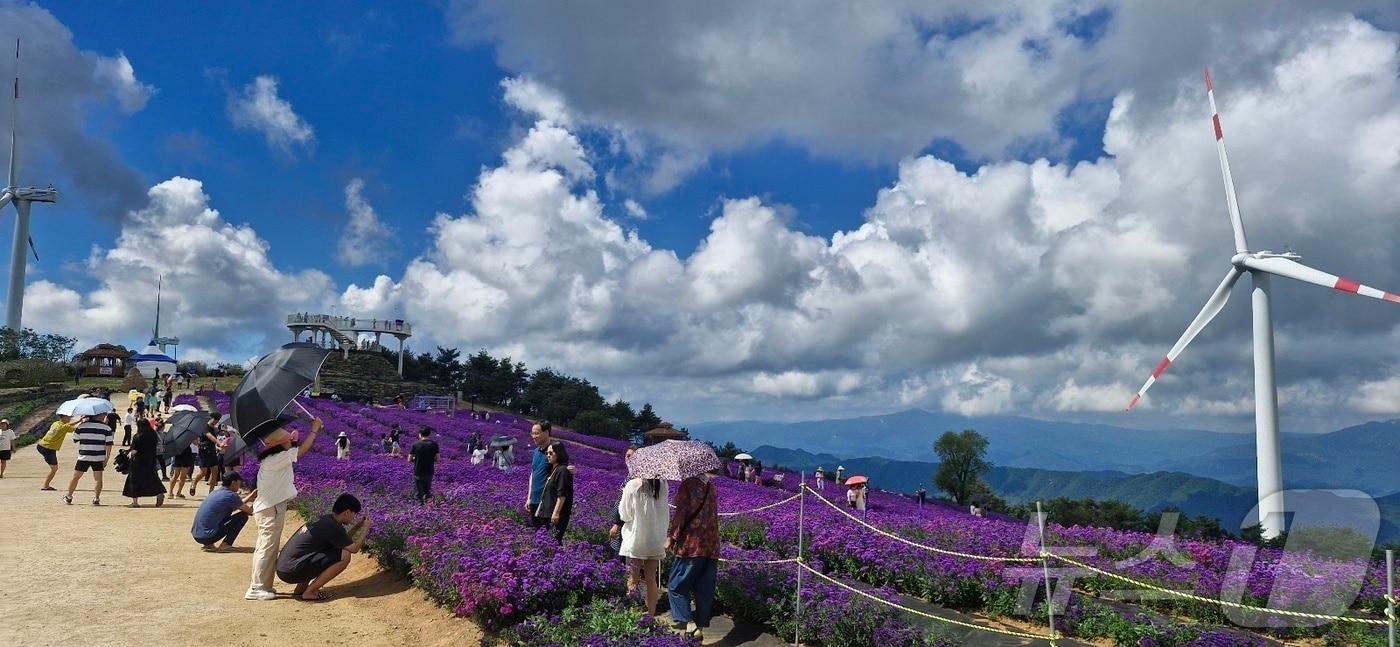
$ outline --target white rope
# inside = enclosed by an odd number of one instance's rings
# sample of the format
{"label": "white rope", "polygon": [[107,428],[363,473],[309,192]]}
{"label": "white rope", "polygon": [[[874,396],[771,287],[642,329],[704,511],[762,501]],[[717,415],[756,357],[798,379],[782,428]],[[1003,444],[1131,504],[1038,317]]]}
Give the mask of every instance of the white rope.
{"label": "white rope", "polygon": [[839,587],[894,608],[935,621],[954,625],[976,630],[1024,638],[1049,640],[1053,646],[1059,638],[1059,634],[1035,634],[1024,632],[1006,630],[969,623],[939,616],[901,605],[884,599],[849,585],[809,566],[804,562],[798,562],[801,568]]}
{"label": "white rope", "polygon": [[[729,516],[735,516],[755,513],[783,505],[799,498],[800,494],[796,494],[788,498],[771,504],[748,510],[729,512],[721,512],[717,515],[722,517]],[[673,509],[676,508],[672,503],[667,506]]]}
{"label": "white rope", "polygon": [[837,511],[859,524],[877,533],[910,546],[933,552],[970,559],[989,561],[1024,563],[1042,562],[1042,557],[1008,557],[986,556],[960,552],[922,544],[893,534],[876,527],[856,517],[821,495],[809,487],[802,485],[805,490]]}

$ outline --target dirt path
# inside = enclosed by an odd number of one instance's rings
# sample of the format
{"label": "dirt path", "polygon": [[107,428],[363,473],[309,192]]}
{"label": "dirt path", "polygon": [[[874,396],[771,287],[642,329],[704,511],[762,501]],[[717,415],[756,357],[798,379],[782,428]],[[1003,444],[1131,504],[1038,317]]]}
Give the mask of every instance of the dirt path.
{"label": "dirt path", "polygon": [[[34,448],[19,450],[0,483],[0,592],[0,645],[68,645],[79,643],[110,645],[353,645],[357,647],[480,645],[484,637],[477,626],[428,602],[402,578],[380,570],[372,558],[357,556],[345,573],[325,589],[335,598],[324,604],[304,604],[289,597],[270,602],[244,602],[256,529],[248,526],[237,540],[238,553],[203,554],[188,535],[194,512],[203,496],[171,502],[157,509],[148,498],[140,509],[127,509],[120,493],[124,477],[108,467],[101,507],[91,507],[91,476],[80,481],[73,506],[64,506],[57,493],[38,490],[48,469]],[[65,490],[77,450],[70,439],[59,453],[59,472],[53,485]],[[114,394],[114,402],[125,408],[125,394]],[[284,538],[300,524],[289,519]]]}

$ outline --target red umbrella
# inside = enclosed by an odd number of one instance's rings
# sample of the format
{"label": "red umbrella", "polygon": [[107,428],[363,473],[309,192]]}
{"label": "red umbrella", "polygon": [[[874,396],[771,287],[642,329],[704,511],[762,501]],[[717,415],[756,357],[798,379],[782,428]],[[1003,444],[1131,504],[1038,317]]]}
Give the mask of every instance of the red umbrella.
{"label": "red umbrella", "polygon": [[845,480],[845,485],[850,486],[865,484],[868,482],[868,478],[864,476],[858,476],[851,476]]}

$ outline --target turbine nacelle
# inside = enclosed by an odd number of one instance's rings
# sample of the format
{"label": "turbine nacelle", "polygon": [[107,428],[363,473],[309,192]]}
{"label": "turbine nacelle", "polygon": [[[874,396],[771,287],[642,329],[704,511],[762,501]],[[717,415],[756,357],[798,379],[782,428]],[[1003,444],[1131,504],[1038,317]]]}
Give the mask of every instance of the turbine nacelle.
{"label": "turbine nacelle", "polygon": [[1247,261],[1250,259],[1263,259],[1280,258],[1295,262],[1301,261],[1302,257],[1296,253],[1291,251],[1279,253],[1268,251],[1262,251],[1258,252],[1240,252],[1231,257],[1231,264],[1242,270],[1249,270]]}
{"label": "turbine nacelle", "polygon": [[14,187],[7,190],[12,194],[14,199],[32,202],[55,203],[59,200],[59,194],[58,190],[52,187],[41,188],[37,187]]}

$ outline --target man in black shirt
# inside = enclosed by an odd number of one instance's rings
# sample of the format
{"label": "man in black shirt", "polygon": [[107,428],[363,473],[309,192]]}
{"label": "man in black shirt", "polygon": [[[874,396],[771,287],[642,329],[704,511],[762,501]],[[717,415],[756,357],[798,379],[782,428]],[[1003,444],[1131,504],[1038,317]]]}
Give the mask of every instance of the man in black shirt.
{"label": "man in black shirt", "polygon": [[[347,531],[344,526],[354,520],[361,509],[360,501],[351,494],[343,493],[334,501],[332,512],[306,524],[293,535],[279,554],[276,566],[277,576],[286,582],[296,584],[294,594],[304,601],[323,601],[329,598],[320,589],[344,571],[350,562],[351,555],[361,550],[369,533],[370,524],[367,516],[363,516]],[[351,535],[360,531],[358,539],[352,540]]]}
{"label": "man in black shirt", "polygon": [[439,447],[436,442],[428,439],[432,432],[427,426],[419,429],[419,440],[411,447],[408,460],[414,464],[415,497],[421,504],[430,496],[431,484],[435,462],[439,452]]}

